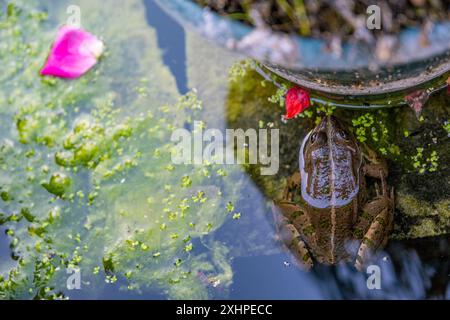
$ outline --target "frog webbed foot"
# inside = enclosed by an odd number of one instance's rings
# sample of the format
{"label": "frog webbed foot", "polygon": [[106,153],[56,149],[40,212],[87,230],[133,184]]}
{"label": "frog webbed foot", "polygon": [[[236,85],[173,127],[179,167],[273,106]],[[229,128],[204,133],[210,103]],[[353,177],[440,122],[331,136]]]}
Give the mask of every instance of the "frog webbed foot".
{"label": "frog webbed foot", "polygon": [[383,161],[382,163],[369,163],[364,165],[363,167],[363,171],[364,175],[370,177],[379,179],[384,178],[386,178],[388,174],[388,170],[386,165]]}
{"label": "frog webbed foot", "polygon": [[381,179],[387,177],[388,173],[388,167],[386,161],[382,158],[374,151],[367,146],[368,145],[363,145],[363,153],[362,151],[363,156],[366,161],[362,169],[364,174],[364,175],[375,178]]}

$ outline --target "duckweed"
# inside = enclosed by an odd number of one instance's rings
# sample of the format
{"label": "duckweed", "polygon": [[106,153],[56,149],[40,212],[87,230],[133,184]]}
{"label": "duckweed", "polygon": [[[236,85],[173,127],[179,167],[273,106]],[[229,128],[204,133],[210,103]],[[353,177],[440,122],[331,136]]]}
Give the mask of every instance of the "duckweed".
{"label": "duckweed", "polygon": [[413,163],[413,167],[419,171],[422,174],[428,171],[429,172],[435,172],[438,168],[438,164],[439,156],[438,156],[436,151],[435,150],[431,151],[430,155],[427,157],[424,156],[424,148],[416,148],[417,153],[413,156],[412,157]]}
{"label": "duckweed", "polygon": [[56,173],[51,176],[51,177],[48,183],[44,183],[43,186],[47,191],[55,195],[60,197],[66,193],[69,188],[71,184],[71,179],[64,173]]}
{"label": "duckweed", "polygon": [[282,84],[281,87],[276,90],[275,94],[268,98],[268,101],[272,103],[277,104],[281,107],[284,107],[285,105],[285,96],[288,90],[288,88],[286,84]]}
{"label": "duckweed", "polygon": [[239,220],[241,217],[241,213],[234,213],[232,217],[233,220]]}
{"label": "duckweed", "polygon": [[450,121],[448,120],[446,121],[445,122],[443,126],[444,129],[447,133],[450,138]]}
{"label": "duckweed", "polygon": [[246,59],[237,62],[233,64],[231,68],[229,70],[229,80],[233,82],[235,82],[239,81],[242,77],[246,75],[248,70],[254,67],[255,63],[256,63],[254,60],[250,59]]}

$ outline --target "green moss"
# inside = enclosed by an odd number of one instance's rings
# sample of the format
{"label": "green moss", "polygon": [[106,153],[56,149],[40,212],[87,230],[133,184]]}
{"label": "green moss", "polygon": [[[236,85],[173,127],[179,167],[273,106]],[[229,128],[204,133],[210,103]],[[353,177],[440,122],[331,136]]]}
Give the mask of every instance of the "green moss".
{"label": "green moss", "polygon": [[430,234],[435,234],[439,232],[439,228],[436,224],[432,219],[424,219],[419,226],[414,226],[411,231],[411,232],[414,236],[415,237],[425,237]]}

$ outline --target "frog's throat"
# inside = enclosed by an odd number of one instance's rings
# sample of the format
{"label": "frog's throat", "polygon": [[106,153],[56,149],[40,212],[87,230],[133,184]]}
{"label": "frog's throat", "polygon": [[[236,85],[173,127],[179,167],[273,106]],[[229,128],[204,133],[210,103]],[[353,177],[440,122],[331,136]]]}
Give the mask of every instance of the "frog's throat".
{"label": "frog's throat", "polygon": [[[301,195],[304,201],[313,207],[321,209],[333,207],[339,207],[344,206],[350,203],[359,192],[359,181],[357,181],[355,188],[351,194],[345,199],[336,198],[335,194],[336,193],[332,192],[332,196],[330,201],[326,201],[312,197],[307,193],[306,189],[308,178],[308,174],[304,168],[305,163],[304,158],[304,148],[313,130],[311,130],[305,137],[301,145],[299,153],[299,169],[301,176]],[[332,190],[334,186],[330,186]],[[332,179],[332,180],[334,184],[334,179]]]}

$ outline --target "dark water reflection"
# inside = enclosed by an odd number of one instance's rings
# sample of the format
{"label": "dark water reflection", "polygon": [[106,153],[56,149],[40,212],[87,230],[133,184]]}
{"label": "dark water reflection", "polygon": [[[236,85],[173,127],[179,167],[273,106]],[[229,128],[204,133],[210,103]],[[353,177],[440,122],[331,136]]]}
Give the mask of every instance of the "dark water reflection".
{"label": "dark water reflection", "polygon": [[6,234],[5,233],[5,228],[0,227],[0,261],[5,261],[9,259],[10,253],[9,246],[9,242]]}
{"label": "dark water reflection", "polygon": [[[376,263],[381,268],[381,288],[369,290],[367,286],[368,274],[357,272],[351,265],[340,265],[336,267],[320,266],[315,267],[313,271],[308,273],[298,271],[294,266],[285,264],[286,258],[283,254],[236,259],[233,266],[236,272],[230,298],[241,299],[384,299],[450,299],[449,273],[449,264],[448,239],[440,238],[438,239],[423,240],[427,246],[437,246],[434,257],[423,261],[427,254],[421,250],[424,243],[418,245],[415,241],[403,243],[395,242],[389,245],[386,252],[380,254],[380,258]],[[418,250],[414,249],[412,245],[418,246]]]}
{"label": "dark water reflection", "polygon": [[339,267],[333,269],[329,272],[330,278],[334,278],[339,289],[340,298],[361,299],[439,299],[448,298],[448,277],[449,265],[448,238],[425,239],[399,242],[391,241],[385,252],[380,254],[380,259],[375,263],[381,267],[381,290],[367,290],[366,282],[364,274],[359,274],[352,272],[349,268]]}
{"label": "dark water reflection", "polygon": [[162,10],[151,0],[145,0],[146,14],[147,19],[150,26],[154,27],[157,32],[158,45],[163,52],[163,61],[168,66],[175,77],[178,89],[181,94],[188,93],[186,65],[186,45],[184,29]]}

